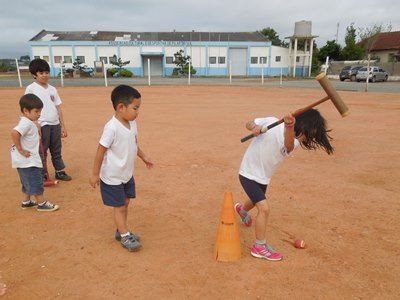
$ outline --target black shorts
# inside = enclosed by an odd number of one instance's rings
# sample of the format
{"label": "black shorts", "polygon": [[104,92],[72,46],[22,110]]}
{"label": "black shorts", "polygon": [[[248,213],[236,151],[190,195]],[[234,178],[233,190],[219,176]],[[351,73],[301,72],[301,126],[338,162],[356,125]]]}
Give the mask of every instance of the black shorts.
{"label": "black shorts", "polygon": [[135,189],[135,182],[133,176],[127,183],[118,185],[109,185],[100,180],[100,186],[101,194],[104,205],[115,207],[120,207],[125,205],[125,198],[136,198]]}
{"label": "black shorts", "polygon": [[241,175],[239,175],[239,179],[242,186],[244,190],[253,204],[257,204],[256,203],[266,199],[265,192],[266,194],[267,185],[264,185],[257,182],[253,180],[247,178]]}

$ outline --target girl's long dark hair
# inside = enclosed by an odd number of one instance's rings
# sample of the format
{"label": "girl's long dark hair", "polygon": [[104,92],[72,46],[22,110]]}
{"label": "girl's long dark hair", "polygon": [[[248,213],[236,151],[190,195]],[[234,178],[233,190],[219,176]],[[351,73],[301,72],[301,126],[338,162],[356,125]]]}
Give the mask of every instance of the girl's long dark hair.
{"label": "girl's long dark hair", "polygon": [[311,150],[315,150],[321,148],[329,155],[333,153],[334,149],[329,142],[333,139],[328,133],[332,130],[326,130],[327,125],[325,120],[317,109],[310,109],[310,110],[296,117],[295,130],[295,134],[297,138],[301,135],[305,136],[305,140],[301,142],[301,146],[306,149]]}

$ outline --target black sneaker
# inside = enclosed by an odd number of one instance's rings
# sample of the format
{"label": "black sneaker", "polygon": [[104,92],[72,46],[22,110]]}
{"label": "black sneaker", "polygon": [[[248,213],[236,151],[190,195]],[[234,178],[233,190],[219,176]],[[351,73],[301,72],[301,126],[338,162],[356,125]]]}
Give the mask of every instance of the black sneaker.
{"label": "black sneaker", "polygon": [[49,211],[47,212],[55,211],[59,209],[59,206],[48,201],[46,201],[42,204],[37,206],[37,211]]}
{"label": "black sneaker", "polygon": [[[118,230],[117,228],[115,234],[115,238],[117,241],[121,241],[121,236],[119,231]],[[130,232],[131,235],[138,241],[140,241],[140,236],[137,235],[137,234]]]}
{"label": "black sneaker", "polygon": [[55,176],[56,179],[64,181],[68,181],[72,180],[72,177],[68,175],[65,171],[56,171]]}
{"label": "black sneaker", "polygon": [[33,207],[37,205],[37,203],[35,201],[31,200],[28,202],[22,202],[21,207],[23,209],[25,209]]}

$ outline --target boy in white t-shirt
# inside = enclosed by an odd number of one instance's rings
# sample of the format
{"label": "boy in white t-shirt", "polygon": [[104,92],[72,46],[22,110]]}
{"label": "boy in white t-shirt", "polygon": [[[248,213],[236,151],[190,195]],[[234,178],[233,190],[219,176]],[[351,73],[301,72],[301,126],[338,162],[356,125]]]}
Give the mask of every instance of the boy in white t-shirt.
{"label": "boy in white t-shirt", "polygon": [[[39,153],[39,128],[35,122],[39,119],[42,110],[43,104],[39,98],[33,94],[26,94],[20,98],[19,104],[22,115],[18,125],[13,129],[11,134],[13,143],[11,150],[12,167],[17,169],[22,186],[22,190],[24,197],[21,206],[24,209],[36,206],[38,211],[54,211],[58,209],[58,205],[55,205],[50,202],[43,199],[43,178],[42,171],[43,165]],[[32,195],[35,200],[30,199]]]}
{"label": "boy in white t-shirt", "polygon": [[98,147],[94,162],[93,172],[89,182],[94,187],[100,184],[101,194],[104,205],[113,207],[114,221],[117,228],[115,235],[116,240],[120,241],[122,246],[131,251],[136,251],[141,248],[140,237],[128,230],[127,223],[128,207],[131,199],[136,198],[135,183],[133,175],[134,171],[134,165],[137,155],[141,158],[148,168],[153,168],[153,162],[144,153],[139,147],[137,141],[137,128],[136,121],[141,103],[141,95],[137,90],[129,86],[124,85],[120,85],[113,90],[111,96],[112,103],[116,114],[106,123]]}
{"label": "boy in white t-shirt", "polygon": [[[61,138],[65,138],[68,136],[61,106],[62,102],[55,87],[48,84],[50,68],[48,63],[44,60],[39,58],[31,61],[29,65],[29,71],[34,77],[36,81],[28,86],[26,89],[25,94],[31,93],[37,95],[43,103],[43,109],[40,117],[38,121],[41,127],[41,135],[43,146],[43,155],[42,159],[45,167],[46,168],[45,164],[48,150],[50,150],[52,162],[55,169],[55,177],[59,180],[68,181],[72,179],[65,171],[65,165],[61,154],[62,146]],[[44,177],[46,176],[46,172],[44,172]]]}
{"label": "boy in white t-shirt", "polygon": [[321,148],[329,154],[333,154],[333,148],[330,144],[331,137],[329,136],[325,120],[317,110],[312,109],[295,118],[290,114],[286,115],[283,123],[269,130],[264,134],[260,134],[262,128],[267,126],[279,120],[273,117],[263,118],[256,119],[247,123],[246,128],[251,131],[256,136],[251,143],[245,153],[240,167],[239,178],[241,185],[249,198],[243,205],[239,203],[235,204],[235,209],[241,218],[244,225],[251,226],[253,221],[248,211],[255,207],[258,211],[255,221],[255,232],[256,240],[251,250],[251,255],[255,257],[275,261],[282,260],[282,255],[274,250],[266,241],[266,228],[270,209],[265,195],[267,187],[274,172],[283,159],[296,148],[300,145],[305,149],[310,150]]}

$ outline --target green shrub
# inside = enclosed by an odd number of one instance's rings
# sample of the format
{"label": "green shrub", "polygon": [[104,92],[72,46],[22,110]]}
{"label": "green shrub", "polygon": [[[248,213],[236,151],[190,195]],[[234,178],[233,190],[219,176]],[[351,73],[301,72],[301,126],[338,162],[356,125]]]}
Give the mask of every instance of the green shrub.
{"label": "green shrub", "polygon": [[121,77],[132,77],[133,75],[133,74],[130,70],[126,69],[121,69],[120,74]]}
{"label": "green shrub", "polygon": [[111,77],[116,73],[118,72],[118,69],[116,68],[111,68],[107,70],[107,75]]}

